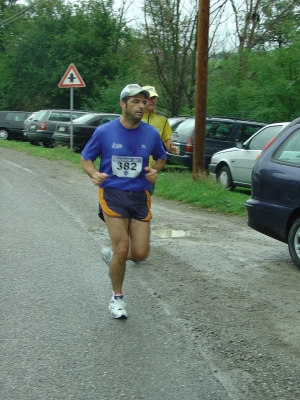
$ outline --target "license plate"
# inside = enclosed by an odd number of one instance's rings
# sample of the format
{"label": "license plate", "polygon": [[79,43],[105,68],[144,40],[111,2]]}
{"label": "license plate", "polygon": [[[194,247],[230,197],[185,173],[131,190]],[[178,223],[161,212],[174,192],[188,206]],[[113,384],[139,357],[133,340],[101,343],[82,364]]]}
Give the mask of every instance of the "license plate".
{"label": "license plate", "polygon": [[58,131],[61,132],[65,132],[65,127],[59,127]]}
{"label": "license plate", "polygon": [[31,129],[34,129],[35,127],[34,123],[33,125],[30,126]]}

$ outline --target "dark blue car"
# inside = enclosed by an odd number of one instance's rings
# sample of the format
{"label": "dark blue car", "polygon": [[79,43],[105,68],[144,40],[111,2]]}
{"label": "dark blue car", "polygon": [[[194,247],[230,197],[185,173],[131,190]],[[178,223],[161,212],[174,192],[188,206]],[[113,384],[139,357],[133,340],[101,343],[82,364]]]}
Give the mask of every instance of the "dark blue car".
{"label": "dark blue car", "polygon": [[272,144],[264,150],[254,165],[252,175],[251,197],[245,204],[248,217],[248,225],[252,228],[270,237],[288,244],[289,251],[292,259],[296,266],[300,269],[300,117],[286,126],[280,133]]}

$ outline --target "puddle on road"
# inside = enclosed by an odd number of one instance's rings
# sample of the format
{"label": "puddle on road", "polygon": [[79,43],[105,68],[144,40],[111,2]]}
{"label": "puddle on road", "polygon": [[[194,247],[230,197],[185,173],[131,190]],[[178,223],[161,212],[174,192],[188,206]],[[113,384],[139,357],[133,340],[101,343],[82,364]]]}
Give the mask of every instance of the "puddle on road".
{"label": "puddle on road", "polygon": [[162,238],[175,238],[182,237],[195,236],[195,233],[189,231],[179,230],[165,229],[161,229],[163,230],[153,230],[151,233]]}

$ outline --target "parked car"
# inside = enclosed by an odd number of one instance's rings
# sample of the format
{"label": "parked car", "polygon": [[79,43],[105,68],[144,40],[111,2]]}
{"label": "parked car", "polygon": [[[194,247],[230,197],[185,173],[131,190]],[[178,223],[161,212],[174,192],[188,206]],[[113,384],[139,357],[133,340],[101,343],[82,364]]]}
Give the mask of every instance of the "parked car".
{"label": "parked car", "polygon": [[[265,123],[254,121],[220,117],[206,117],[205,160],[205,169],[207,169],[213,154],[217,152],[234,146],[236,142],[243,142],[249,138],[262,127],[266,125]],[[185,166],[192,170],[193,162],[193,150],[195,123],[195,117],[191,117],[180,123],[174,131],[172,136],[174,145],[179,146],[179,155],[177,155],[167,152],[167,163],[175,165],[180,165]]]}
{"label": "parked car", "polygon": [[28,140],[27,134],[27,130],[28,130],[31,124],[31,122],[34,118],[38,112],[37,111],[32,113],[25,119],[25,121],[23,123],[23,138],[24,140]]}
{"label": "parked car", "polygon": [[292,259],[296,266],[300,269],[300,117],[286,126],[277,136],[276,140],[262,152],[261,156],[255,162],[252,173],[252,179],[251,198],[247,200],[245,204],[248,217],[248,225],[255,230],[275,239],[288,244],[289,251]]}
{"label": "parked car", "polygon": [[32,112],[20,111],[0,111],[0,139],[4,140],[8,140],[13,139],[23,140],[23,131],[24,129],[23,124],[25,120]]}
{"label": "parked car", "polygon": [[169,123],[172,129],[172,131],[174,131],[180,123],[184,121],[190,117],[186,116],[175,116],[177,117],[172,117],[168,118]]}
{"label": "parked car", "polygon": [[[53,147],[53,141],[52,137],[55,130],[58,122],[70,122],[71,118],[71,110],[53,109],[49,110],[40,110],[34,117],[27,131],[28,139],[30,143],[35,144],[38,142],[42,142],[45,147]],[[74,110],[72,114],[73,120],[83,115],[89,114],[87,111],[82,111]]]}
{"label": "parked car", "polygon": [[253,135],[244,143],[237,142],[235,147],[220,151],[214,154],[208,167],[211,176],[219,182],[222,188],[233,190],[236,186],[251,187],[251,178],[253,165],[257,157],[261,152],[265,145],[278,134],[279,131],[289,124],[288,122],[270,124],[262,128]]}
{"label": "parked car", "polygon": [[[120,114],[102,113],[90,113],[77,118],[73,123],[73,147],[80,150],[84,148],[86,144],[92,136],[95,130],[98,126],[115,119],[120,118]],[[52,138],[55,145],[70,146],[71,132],[70,133],[71,123],[59,122],[54,133]]]}

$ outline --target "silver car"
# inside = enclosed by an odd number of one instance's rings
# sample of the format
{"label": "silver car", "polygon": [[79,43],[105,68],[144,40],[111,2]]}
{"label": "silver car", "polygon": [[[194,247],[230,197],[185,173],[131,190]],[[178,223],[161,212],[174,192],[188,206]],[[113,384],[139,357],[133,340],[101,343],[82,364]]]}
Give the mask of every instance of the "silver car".
{"label": "silver car", "polygon": [[218,181],[221,187],[227,190],[233,190],[236,186],[251,187],[251,178],[252,170],[255,160],[260,154],[265,145],[279,133],[290,122],[280,122],[267,125],[262,128],[243,143],[236,143],[236,147],[231,148],[217,152],[212,157],[208,169],[211,176]]}
{"label": "silver car", "polygon": [[27,130],[29,129],[31,122],[34,118],[37,113],[38,112],[33,112],[32,114],[27,117],[23,123],[23,127],[24,129],[23,133],[25,137],[26,139],[27,137]]}

